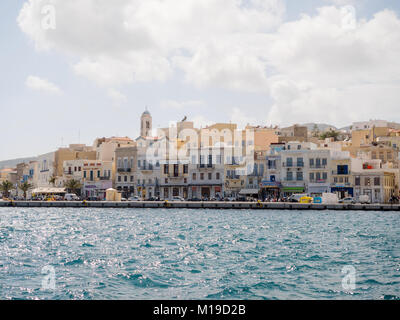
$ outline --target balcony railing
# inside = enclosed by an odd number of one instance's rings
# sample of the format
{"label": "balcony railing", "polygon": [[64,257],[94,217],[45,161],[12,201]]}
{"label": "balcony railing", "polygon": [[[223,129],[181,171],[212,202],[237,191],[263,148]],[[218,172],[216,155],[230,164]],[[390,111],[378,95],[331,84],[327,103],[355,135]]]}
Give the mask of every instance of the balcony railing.
{"label": "balcony railing", "polygon": [[351,173],[351,171],[349,171],[346,173],[344,172],[332,171],[332,175],[350,175]]}
{"label": "balcony railing", "polygon": [[152,171],[154,170],[154,166],[148,165],[150,166],[145,166],[139,167],[140,170],[145,171]]}
{"label": "balcony railing", "polygon": [[282,166],[288,168],[303,168],[304,166],[304,162],[289,163],[285,163],[285,161]]}
{"label": "balcony railing", "polygon": [[130,168],[119,168],[116,170],[120,173],[129,173],[133,170]]}
{"label": "balcony railing", "polygon": [[327,165],[319,164],[318,165],[316,164],[311,165],[310,163],[310,168],[313,169],[324,169],[328,166]]}
{"label": "balcony railing", "polygon": [[198,164],[197,167],[197,169],[213,169],[215,168],[215,164]]}
{"label": "balcony railing", "polygon": [[311,183],[322,184],[327,182],[327,180],[319,179],[321,180],[317,180],[313,179],[315,180],[310,180],[309,183]]}

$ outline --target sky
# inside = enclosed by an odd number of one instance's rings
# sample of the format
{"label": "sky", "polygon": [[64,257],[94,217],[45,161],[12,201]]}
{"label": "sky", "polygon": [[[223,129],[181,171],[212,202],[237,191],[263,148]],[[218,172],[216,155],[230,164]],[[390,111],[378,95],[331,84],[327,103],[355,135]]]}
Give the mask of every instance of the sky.
{"label": "sky", "polygon": [[400,62],[400,2],[396,0],[158,0],[1,0],[0,5],[0,114],[2,133],[0,140],[0,160],[40,155],[72,143],[92,144],[95,138],[107,136],[128,136],[134,138],[139,134],[140,116],[147,106],[152,115],[154,128],[163,127],[186,116],[200,127],[215,122],[234,122],[243,127],[247,124],[284,126],[296,123],[319,122],[342,127],[357,121],[382,119],[400,122]]}

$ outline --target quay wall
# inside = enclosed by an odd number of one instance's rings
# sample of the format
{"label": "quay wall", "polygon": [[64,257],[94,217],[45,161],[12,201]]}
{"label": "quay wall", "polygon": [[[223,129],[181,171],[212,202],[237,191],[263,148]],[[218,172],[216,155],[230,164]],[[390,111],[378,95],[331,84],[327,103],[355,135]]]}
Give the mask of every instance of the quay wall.
{"label": "quay wall", "polygon": [[243,202],[167,202],[161,201],[157,202],[151,201],[121,202],[92,202],[88,201],[70,202],[58,201],[54,202],[28,201],[0,201],[0,207],[45,208],[141,208],[145,208],[192,209],[244,209],[267,210],[328,210],[341,211],[345,210],[364,211],[400,211],[400,205],[378,204],[312,204],[290,203]]}

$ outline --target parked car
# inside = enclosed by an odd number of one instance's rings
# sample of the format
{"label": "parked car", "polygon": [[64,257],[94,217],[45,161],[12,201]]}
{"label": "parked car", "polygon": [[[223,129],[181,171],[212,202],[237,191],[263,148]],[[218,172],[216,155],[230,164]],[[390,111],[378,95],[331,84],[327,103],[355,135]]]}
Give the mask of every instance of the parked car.
{"label": "parked car", "polygon": [[185,201],[185,199],[181,197],[177,196],[173,197],[170,201],[174,201],[181,202]]}
{"label": "parked car", "polygon": [[339,199],[339,203],[348,204],[355,204],[356,202],[354,198],[352,197],[348,197],[344,198],[340,200]]}
{"label": "parked car", "polygon": [[129,201],[125,198],[121,198],[121,201],[124,202]]}
{"label": "parked car", "polygon": [[65,194],[64,199],[66,201],[78,201],[81,199],[75,194],[71,193],[69,194]]}
{"label": "parked car", "polygon": [[131,196],[133,197],[129,197],[128,200],[129,201],[141,201],[141,199],[137,196]]}

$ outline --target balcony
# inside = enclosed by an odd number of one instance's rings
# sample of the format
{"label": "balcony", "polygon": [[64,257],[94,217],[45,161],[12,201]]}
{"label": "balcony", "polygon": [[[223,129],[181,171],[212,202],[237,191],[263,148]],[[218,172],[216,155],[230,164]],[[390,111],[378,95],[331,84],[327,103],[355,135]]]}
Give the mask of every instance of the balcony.
{"label": "balcony", "polygon": [[313,179],[315,180],[310,180],[309,183],[319,184],[323,184],[327,183],[327,180],[322,180],[324,179],[318,180]]}
{"label": "balcony", "polygon": [[197,167],[197,169],[215,169],[215,164],[198,164]]}
{"label": "balcony", "polygon": [[286,168],[303,168],[304,166],[304,162],[290,163],[283,162],[282,166]]}
{"label": "balcony", "polygon": [[139,170],[144,171],[152,171],[154,170],[154,166],[150,165],[146,166],[139,167]]}
{"label": "balcony", "polygon": [[347,173],[342,171],[338,172],[340,171],[332,171],[332,175],[343,175],[341,176],[350,175],[351,173],[349,170]]}
{"label": "balcony", "polygon": [[328,165],[316,164],[311,165],[310,163],[310,169],[325,169],[327,166]]}

